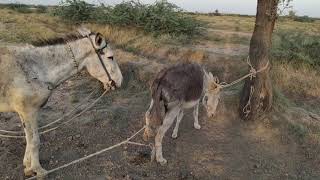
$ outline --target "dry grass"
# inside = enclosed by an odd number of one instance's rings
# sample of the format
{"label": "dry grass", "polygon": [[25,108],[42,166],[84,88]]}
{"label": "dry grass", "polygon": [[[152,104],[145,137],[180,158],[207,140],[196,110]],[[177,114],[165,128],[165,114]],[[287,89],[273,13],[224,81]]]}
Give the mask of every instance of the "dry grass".
{"label": "dry grass", "polygon": [[[176,46],[173,44],[180,44],[178,40],[172,39],[169,35],[164,35],[157,37],[153,36],[133,27],[126,27],[126,28],[114,26],[91,24],[84,24],[88,27],[95,31],[103,33],[116,48],[120,48],[124,50],[145,56],[154,58],[165,59],[167,58],[182,59],[190,55],[189,49],[184,49],[176,48],[176,51],[172,51],[172,46]],[[20,43],[29,43],[38,39],[45,39],[53,37],[73,31],[76,27],[62,23],[58,18],[50,16],[47,14],[38,14],[34,13],[26,14],[21,14],[11,10],[4,9],[0,9],[0,39],[5,42]],[[197,61],[201,61],[206,57],[202,51],[197,52],[193,51],[191,59]]]}
{"label": "dry grass", "polygon": [[[179,61],[188,61],[199,62],[210,61],[207,51],[193,48],[199,43],[202,43],[203,40],[199,39],[195,42],[187,44],[171,38],[167,35],[163,35],[159,37],[155,37],[140,30],[132,27],[121,27],[92,24],[85,25],[96,31],[103,33],[112,43],[116,47],[127,51],[153,59],[164,59],[176,62]],[[37,14],[33,13],[27,14],[21,14],[14,11],[4,9],[0,9],[0,39],[5,42],[26,43],[33,41],[40,38],[48,38],[72,31],[75,28],[60,22],[58,18],[53,17],[46,14]],[[320,73],[313,69],[305,66],[295,68],[288,64],[275,63],[272,75],[275,83],[282,90],[291,93],[308,96],[320,97]],[[219,35],[219,32],[208,32],[209,36],[204,40],[217,45],[218,40],[223,44],[248,44],[249,37],[245,34],[240,33],[252,31],[254,23],[254,17],[218,16],[201,16],[196,17],[209,23],[210,27],[216,30],[222,30],[239,31],[240,35],[229,34],[225,35]],[[312,23],[306,23],[296,22],[288,20],[279,22],[277,28],[293,29],[302,28],[307,32],[320,34],[320,25],[319,21]],[[220,38],[216,40],[214,38]]]}
{"label": "dry grass", "polygon": [[66,32],[70,31],[71,27],[65,24],[59,23],[59,19],[51,17],[45,14],[38,14],[34,13],[26,14],[21,14],[11,10],[1,9],[0,12],[1,16],[0,17],[0,39],[7,42],[26,43],[33,41],[39,38],[48,38],[53,37]]}
{"label": "dry grass", "polygon": [[133,53],[141,55],[152,58],[160,59],[164,59],[176,61],[180,60],[187,61],[194,61],[201,62],[207,57],[206,53],[202,50],[191,50],[193,49],[183,47],[183,45],[173,40],[168,36],[164,35],[157,37],[153,36],[133,27],[126,28],[114,26],[105,25],[103,26],[95,24],[86,24],[94,30],[102,33],[117,47]]}
{"label": "dry grass", "polygon": [[312,23],[306,22],[299,22],[288,19],[284,19],[286,20],[281,20],[277,23],[275,28],[277,32],[282,30],[287,31],[299,31],[304,32],[304,33],[313,35],[318,34],[319,36],[320,32],[320,20],[316,20],[316,21]]}
{"label": "dry grass", "polygon": [[320,97],[320,72],[316,70],[315,69],[305,65],[301,65],[298,67],[293,67],[292,65],[283,63],[275,63],[273,66],[272,74],[273,80],[278,87],[282,90],[286,92],[293,93],[297,95],[303,95],[309,97]]}
{"label": "dry grass", "polygon": [[[245,32],[252,32],[254,28],[255,17],[248,17],[226,16],[210,16],[202,15],[197,17],[198,19],[208,23],[210,28],[217,29],[221,29],[230,31]],[[306,33],[313,34],[319,34],[320,32],[320,20],[316,20],[316,21],[312,23],[304,22],[299,22],[291,20],[286,18],[287,19],[280,19],[277,23],[275,29],[277,31],[281,30],[294,31],[298,31],[296,30],[302,31]]]}
{"label": "dry grass", "polygon": [[227,16],[211,16],[201,15],[197,17],[198,19],[208,23],[209,27],[214,29],[218,29],[232,31],[247,32],[251,32],[253,31],[255,18],[253,17],[247,17]]}

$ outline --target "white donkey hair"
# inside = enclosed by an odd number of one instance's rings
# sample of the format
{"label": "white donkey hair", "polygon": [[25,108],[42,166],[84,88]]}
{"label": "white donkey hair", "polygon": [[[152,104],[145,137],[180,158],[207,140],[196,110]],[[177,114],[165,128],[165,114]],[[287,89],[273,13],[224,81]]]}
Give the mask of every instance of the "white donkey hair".
{"label": "white donkey hair", "polygon": [[[150,106],[146,113],[146,127],[144,135],[144,141],[155,136],[155,153],[157,162],[163,165],[167,163],[167,160],[163,158],[162,151],[162,140],[166,132],[173,123],[175,119],[177,119],[175,127],[172,134],[172,138],[177,138],[179,126],[184,114],[184,109],[194,108],[193,114],[194,120],[194,129],[201,129],[198,118],[199,105],[201,97],[203,97],[203,104],[207,111],[208,117],[214,117],[220,98],[220,87],[218,84],[218,79],[211,74],[207,72],[197,64],[180,64],[163,70],[158,74],[151,87],[152,95]],[[160,118],[160,101],[164,101],[165,113],[163,121]]]}
{"label": "white donkey hair", "polygon": [[[106,89],[110,89],[110,83],[112,78],[116,87],[120,87],[123,79],[120,69],[116,61],[113,57],[113,53],[111,49],[107,44],[105,39],[100,33],[91,33],[89,29],[82,28],[75,34],[71,34],[63,38],[55,38],[36,42],[32,45],[24,46],[13,46],[0,49],[0,112],[18,112],[23,125],[26,137],[26,149],[23,161],[25,167],[24,171],[26,175],[31,175],[35,172],[38,176],[47,173],[40,164],[39,159],[39,147],[40,143],[37,120],[40,109],[45,103],[51,94],[54,88],[83,69],[87,69],[90,75],[102,82]],[[101,61],[104,63],[111,79],[108,77],[97,55],[101,56]]]}

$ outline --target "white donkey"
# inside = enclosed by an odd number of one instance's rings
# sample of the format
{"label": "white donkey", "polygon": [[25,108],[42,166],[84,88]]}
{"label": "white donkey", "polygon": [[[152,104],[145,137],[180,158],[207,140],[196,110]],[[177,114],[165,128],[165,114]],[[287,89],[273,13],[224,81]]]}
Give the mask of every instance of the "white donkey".
{"label": "white donkey", "polygon": [[[194,115],[194,128],[199,129],[201,128],[198,121],[198,112],[200,99],[203,97],[203,104],[207,111],[208,117],[214,117],[220,98],[220,89],[218,85],[218,79],[211,74],[206,72],[199,64],[179,64],[160,71],[156,77],[151,87],[152,98],[150,106],[146,113],[146,128],[144,134],[144,140],[146,141],[155,136],[155,150],[156,160],[162,165],[166,164],[167,160],[162,157],[162,140],[166,132],[170,128],[176,117],[177,119],[176,125],[173,131],[172,138],[177,138],[179,124],[184,114],[183,110],[194,107],[193,117]],[[163,101],[165,112],[163,122],[161,119],[161,101]]]}
{"label": "white donkey", "polygon": [[76,33],[60,38],[56,38],[37,42],[32,45],[22,47],[18,46],[4,48],[0,50],[0,112],[18,112],[23,125],[26,137],[26,148],[23,162],[25,175],[29,176],[35,173],[40,176],[46,173],[40,164],[39,159],[39,145],[40,143],[37,118],[40,108],[44,105],[51,94],[54,88],[86,67],[90,75],[102,82],[107,90],[113,86],[120,87],[123,79],[121,72],[117,63],[113,56],[113,53],[103,36],[99,33],[94,33],[84,28],[80,28]]}

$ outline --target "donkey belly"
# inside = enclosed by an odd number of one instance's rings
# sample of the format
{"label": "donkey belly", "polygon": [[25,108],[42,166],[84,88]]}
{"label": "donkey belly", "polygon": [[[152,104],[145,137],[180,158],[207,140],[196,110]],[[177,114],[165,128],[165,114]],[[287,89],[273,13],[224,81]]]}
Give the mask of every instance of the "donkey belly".
{"label": "donkey belly", "polygon": [[200,102],[198,101],[200,100],[194,100],[196,101],[184,102],[182,105],[182,106],[184,109],[188,109],[193,107]]}
{"label": "donkey belly", "polygon": [[10,107],[8,103],[1,101],[1,97],[0,100],[0,112],[9,112],[13,111],[11,107]]}
{"label": "donkey belly", "polygon": [[14,111],[10,105],[8,98],[9,97],[3,96],[5,94],[1,93],[3,94],[0,96],[0,112],[12,112]]}

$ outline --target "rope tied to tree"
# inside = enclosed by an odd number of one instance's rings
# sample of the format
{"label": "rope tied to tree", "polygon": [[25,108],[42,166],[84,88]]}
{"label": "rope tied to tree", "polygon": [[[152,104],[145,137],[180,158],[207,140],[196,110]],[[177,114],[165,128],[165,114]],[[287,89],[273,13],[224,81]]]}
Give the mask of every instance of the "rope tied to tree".
{"label": "rope tied to tree", "polygon": [[[269,66],[269,60],[265,66],[257,71],[253,66],[250,61],[249,55],[247,59],[247,64],[249,65],[250,69],[250,73],[248,74],[250,74],[249,78],[250,76],[250,81],[254,80],[252,79],[255,78],[256,78],[258,72],[259,73],[265,71]],[[251,111],[251,103],[252,97],[254,93],[255,89],[253,85],[253,83],[251,83],[250,88],[250,92],[247,103],[244,107],[243,110],[244,115],[245,113],[245,117],[248,117]]]}
{"label": "rope tied to tree", "polygon": [[[249,77],[251,82],[257,75],[257,74],[262,72],[268,69],[269,65],[270,65],[269,61],[267,62],[265,66],[258,70],[256,70],[253,66],[250,61],[250,57],[248,56],[246,61],[248,65],[250,68],[249,73],[238,79],[228,84],[229,83],[223,82],[219,83],[218,79],[217,82],[214,84],[217,86],[217,90],[221,90],[232,86],[239,83]],[[242,110],[247,118],[251,111],[251,103],[252,97],[254,93],[255,90],[252,82],[250,88],[250,92],[247,103]]]}

